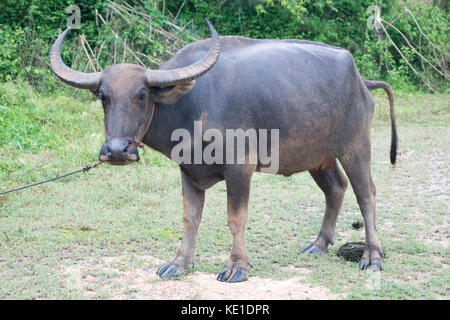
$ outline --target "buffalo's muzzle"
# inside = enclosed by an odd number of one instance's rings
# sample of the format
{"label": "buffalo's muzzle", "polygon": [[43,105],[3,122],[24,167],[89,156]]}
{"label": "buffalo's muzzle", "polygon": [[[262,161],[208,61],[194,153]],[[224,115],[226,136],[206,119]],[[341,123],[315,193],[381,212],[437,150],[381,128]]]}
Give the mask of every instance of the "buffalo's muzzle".
{"label": "buffalo's muzzle", "polygon": [[114,165],[125,165],[134,162],[139,161],[139,156],[137,148],[134,146],[130,146],[131,142],[129,139],[114,138],[106,141],[102,146],[100,151],[99,158],[100,161],[107,162]]}

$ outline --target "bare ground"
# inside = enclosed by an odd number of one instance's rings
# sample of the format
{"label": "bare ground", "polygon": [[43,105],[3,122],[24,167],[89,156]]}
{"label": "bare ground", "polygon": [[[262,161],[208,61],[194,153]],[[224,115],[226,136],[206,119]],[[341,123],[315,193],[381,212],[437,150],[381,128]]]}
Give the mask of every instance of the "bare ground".
{"label": "bare ground", "polygon": [[103,263],[94,264],[84,261],[78,264],[63,267],[61,271],[66,277],[65,284],[68,288],[77,290],[80,295],[86,298],[94,298],[97,291],[95,287],[101,286],[105,297],[112,299],[140,299],[161,300],[180,299],[240,300],[244,299],[253,300],[266,300],[275,299],[280,300],[329,299],[342,299],[345,295],[332,293],[327,287],[314,287],[304,283],[305,275],[312,272],[305,268],[290,268],[298,275],[285,280],[277,280],[255,277],[250,277],[248,281],[239,283],[223,283],[216,280],[217,275],[200,272],[191,273],[176,280],[162,280],[156,274],[157,267],[165,262],[151,256],[138,256],[139,261],[144,261],[145,267],[124,268],[126,257],[103,257]]}

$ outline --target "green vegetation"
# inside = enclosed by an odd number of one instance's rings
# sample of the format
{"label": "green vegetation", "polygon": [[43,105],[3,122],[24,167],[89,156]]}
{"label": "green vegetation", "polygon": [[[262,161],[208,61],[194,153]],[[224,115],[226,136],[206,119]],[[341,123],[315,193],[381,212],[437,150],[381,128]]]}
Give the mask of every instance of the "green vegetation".
{"label": "green vegetation", "polygon": [[[391,0],[379,1],[383,25],[390,36],[386,36],[380,26],[374,29],[375,8],[370,9],[376,2],[372,0],[301,0],[215,0],[211,1],[191,0],[116,0],[88,0],[79,4],[81,12],[81,30],[71,33],[63,51],[63,58],[76,69],[92,71],[120,61],[140,63],[152,68],[157,67],[186,43],[194,41],[198,36],[209,37],[204,18],[208,17],[221,35],[240,35],[258,38],[293,38],[319,41],[349,49],[354,56],[359,70],[365,78],[388,80],[395,87],[414,92],[418,87],[436,92],[448,91],[448,53],[450,49],[450,34],[448,30],[449,12],[448,1]],[[61,30],[66,27],[66,8],[78,2],[73,0],[44,1],[4,0],[0,14],[0,80],[24,78],[35,86],[48,91],[58,88],[48,70],[48,54],[50,46]],[[92,61],[88,61],[87,51]]]}

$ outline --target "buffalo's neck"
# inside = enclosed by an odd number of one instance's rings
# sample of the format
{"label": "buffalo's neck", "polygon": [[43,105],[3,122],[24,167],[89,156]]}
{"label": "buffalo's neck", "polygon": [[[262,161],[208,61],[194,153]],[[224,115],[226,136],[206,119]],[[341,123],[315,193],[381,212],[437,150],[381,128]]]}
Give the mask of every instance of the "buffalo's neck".
{"label": "buffalo's neck", "polygon": [[171,137],[174,130],[182,128],[188,129],[192,126],[195,119],[196,110],[189,110],[183,105],[162,105],[156,104],[155,114],[147,134],[144,139],[144,143],[154,149],[160,152],[169,158],[173,147],[178,141],[171,141]]}

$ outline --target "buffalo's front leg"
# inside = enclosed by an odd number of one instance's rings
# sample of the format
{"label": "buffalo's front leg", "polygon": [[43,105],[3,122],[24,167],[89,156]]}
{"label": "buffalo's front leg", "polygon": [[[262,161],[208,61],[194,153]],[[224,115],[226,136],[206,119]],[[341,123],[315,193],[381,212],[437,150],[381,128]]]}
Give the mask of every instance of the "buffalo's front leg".
{"label": "buffalo's front leg", "polygon": [[232,172],[228,172],[225,176],[227,191],[227,211],[228,225],[232,234],[233,240],[232,249],[229,263],[219,274],[217,280],[224,282],[239,282],[247,280],[249,272],[248,255],[245,239],[245,231],[248,215],[248,205],[251,177],[253,170],[247,167],[237,167],[232,169]]}
{"label": "buffalo's front leg", "polygon": [[162,278],[167,278],[185,273],[193,262],[194,251],[197,232],[201,218],[205,197],[205,190],[200,190],[193,185],[189,177],[187,177],[182,171],[181,173],[184,211],[183,216],[184,228],[183,237],[175,258],[172,261],[165,264],[158,269],[157,274]]}

